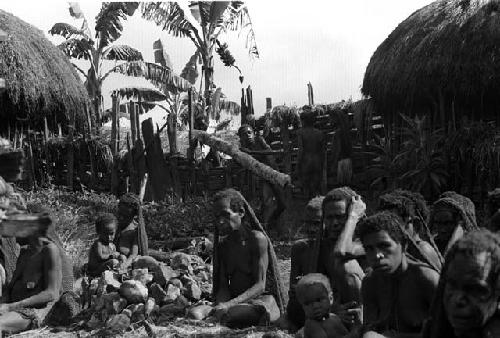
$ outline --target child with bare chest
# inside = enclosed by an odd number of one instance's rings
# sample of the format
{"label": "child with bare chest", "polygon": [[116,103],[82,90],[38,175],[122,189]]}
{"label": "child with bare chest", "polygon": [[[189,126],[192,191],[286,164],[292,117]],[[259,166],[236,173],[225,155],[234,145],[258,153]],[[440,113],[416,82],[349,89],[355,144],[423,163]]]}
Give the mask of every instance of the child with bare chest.
{"label": "child with bare chest", "polygon": [[329,312],[333,301],[333,295],[328,278],[324,275],[317,273],[311,273],[301,278],[296,287],[297,298],[303,307],[306,318],[303,334],[303,338],[332,338],[343,337],[349,333],[339,317]]}
{"label": "child with bare chest", "polygon": [[93,244],[89,252],[88,273],[92,276],[100,276],[103,271],[117,269],[122,261],[126,258],[118,252],[113,242],[116,233],[117,225],[117,221],[113,214],[106,213],[98,216],[95,223],[96,227],[96,231],[99,237]]}

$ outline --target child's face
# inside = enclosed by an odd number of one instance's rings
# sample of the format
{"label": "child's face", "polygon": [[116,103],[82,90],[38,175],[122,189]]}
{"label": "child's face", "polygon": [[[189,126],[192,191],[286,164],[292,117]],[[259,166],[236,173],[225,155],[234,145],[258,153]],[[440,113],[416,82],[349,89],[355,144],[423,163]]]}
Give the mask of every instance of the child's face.
{"label": "child's face", "polygon": [[390,274],[394,273],[400,267],[403,257],[403,248],[401,244],[396,242],[386,231],[383,230],[367,234],[361,239],[366,253],[367,262],[374,270]]}
{"label": "child's face", "polygon": [[483,252],[471,257],[460,253],[456,255],[450,263],[445,276],[446,280],[444,292],[443,303],[448,319],[456,333],[462,333],[479,330],[497,311],[499,299],[498,295],[493,284],[489,279],[491,268],[491,261],[488,253]]}
{"label": "child's face", "polygon": [[299,298],[305,313],[306,318],[320,320],[327,316],[330,311],[331,303],[333,299],[332,295],[328,293],[324,285],[319,283],[309,286],[301,291],[302,293]]}
{"label": "child's face", "polygon": [[117,226],[118,225],[114,222],[110,223],[109,223],[104,226],[103,227],[100,234],[99,235],[100,241],[106,244],[107,244],[113,241],[115,237]]}

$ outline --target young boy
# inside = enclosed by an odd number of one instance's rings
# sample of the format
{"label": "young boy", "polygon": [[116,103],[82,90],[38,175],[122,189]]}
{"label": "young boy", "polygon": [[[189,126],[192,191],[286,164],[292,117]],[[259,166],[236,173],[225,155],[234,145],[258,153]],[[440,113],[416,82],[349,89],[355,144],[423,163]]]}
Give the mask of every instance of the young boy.
{"label": "young boy", "polygon": [[126,258],[118,252],[113,242],[117,228],[117,220],[113,214],[105,213],[98,216],[95,223],[98,238],[94,243],[89,251],[88,272],[90,276],[95,277],[100,276],[103,271],[117,269],[122,261],[123,262]]}
{"label": "young boy", "polygon": [[316,338],[320,337],[331,338],[341,337],[349,333],[338,316],[330,313],[330,309],[333,301],[333,296],[329,280],[325,275],[317,273],[312,273],[303,276],[297,284],[296,289],[297,298],[302,306],[306,317],[304,328],[304,338]]}
{"label": "young boy", "polygon": [[301,117],[303,123],[303,127],[297,131],[298,143],[299,150],[298,148],[297,172],[306,196],[310,198],[321,193],[321,181],[323,170],[325,156],[326,138],[323,132],[315,128],[314,129],[315,116],[315,112],[310,110],[304,112]]}
{"label": "young boy", "polygon": [[[284,291],[277,268],[277,260],[270,240],[265,233],[253,211],[240,193],[233,189],[227,189],[216,194],[214,201],[214,210],[216,218],[216,229],[214,239],[214,250],[213,287],[214,305],[209,312],[225,325],[234,328],[240,328],[277,321],[283,311],[284,305]],[[207,314],[206,308],[197,307],[192,309],[188,315],[197,319],[203,319]]]}
{"label": "young boy", "polygon": [[500,300],[499,280],[500,270],[500,237],[485,229],[471,231],[453,245],[448,253],[436,296],[429,322],[423,336],[425,338],[439,338],[443,337],[450,338],[473,337],[481,338],[494,337],[500,337],[500,316],[499,312]]}
{"label": "young boy", "polygon": [[403,223],[400,217],[393,213],[386,211],[382,211],[360,221],[357,226],[358,235],[361,240],[366,253],[367,260],[372,270],[365,278],[362,285],[363,315],[365,331],[373,331],[389,337],[396,337],[404,334],[405,337],[419,337],[424,321],[428,317],[431,304],[438,283],[439,275],[435,270],[426,265],[413,261],[406,256],[406,237],[402,231]]}

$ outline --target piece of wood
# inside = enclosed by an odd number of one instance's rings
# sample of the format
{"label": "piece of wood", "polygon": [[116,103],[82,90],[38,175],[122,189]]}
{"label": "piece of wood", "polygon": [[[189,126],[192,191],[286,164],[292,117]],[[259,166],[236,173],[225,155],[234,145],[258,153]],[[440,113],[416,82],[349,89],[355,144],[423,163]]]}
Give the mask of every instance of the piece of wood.
{"label": "piece of wood", "polygon": [[47,143],[49,138],[49,132],[47,119],[48,118],[44,117],[44,137],[45,143]]}
{"label": "piece of wood", "polygon": [[283,145],[284,158],[283,161],[285,169],[285,172],[290,175],[291,173],[291,148],[290,135],[288,127],[289,127],[288,119],[284,118],[283,118],[281,123],[280,130],[280,134]]}
{"label": "piece of wood", "polygon": [[117,152],[117,121],[118,115],[117,111],[120,109],[116,107],[119,106],[118,95],[112,95],[112,105],[111,116],[112,120],[111,131],[111,151],[113,156],[118,153]]}
{"label": "piece of wood", "polygon": [[194,127],[194,114],[192,104],[192,93],[191,88],[188,92],[188,106],[189,126],[188,137],[189,145],[187,155],[188,160],[193,161],[194,159],[193,135]]}
{"label": "piece of wood", "polygon": [[135,169],[133,162],[133,154],[131,146],[130,137],[131,136],[127,133],[127,164],[129,170],[129,174],[130,180],[129,179],[130,186],[129,191],[136,194],[138,193],[137,186],[138,186],[137,177]]}
{"label": "piece of wood", "polygon": [[193,131],[193,136],[197,138],[203,143],[213,148],[230,156],[243,167],[249,170],[258,176],[273,184],[283,187],[291,184],[291,180],[290,175],[279,172],[260,162],[251,156],[241,151],[235,146],[228,142],[200,130]]}
{"label": "piece of wood", "polygon": [[141,134],[141,132],[140,115],[141,114],[143,113],[142,109],[142,105],[138,104],[135,104],[135,113],[136,111],[135,117],[135,121],[137,136],[136,134],[137,140],[142,139]]}
{"label": "piece of wood", "polygon": [[155,201],[160,201],[164,199],[167,193],[167,191],[171,186],[171,174],[167,165],[161,145],[161,141],[158,134],[155,134],[152,119],[150,118],[142,122],[142,131],[146,145],[147,145],[145,150],[146,154],[146,158],[145,159],[148,175],[152,181],[153,192]]}
{"label": "piece of wood", "polygon": [[136,124],[136,114],[135,105],[133,101],[130,101],[129,106],[130,127],[131,131],[131,138],[132,144],[135,144],[135,142],[137,139],[137,130],[138,126]]}
{"label": "piece of wood", "polygon": [[48,215],[39,215],[17,214],[14,215],[10,215],[8,216],[0,222],[0,235],[3,237],[17,237],[24,238],[45,232],[52,221]]}

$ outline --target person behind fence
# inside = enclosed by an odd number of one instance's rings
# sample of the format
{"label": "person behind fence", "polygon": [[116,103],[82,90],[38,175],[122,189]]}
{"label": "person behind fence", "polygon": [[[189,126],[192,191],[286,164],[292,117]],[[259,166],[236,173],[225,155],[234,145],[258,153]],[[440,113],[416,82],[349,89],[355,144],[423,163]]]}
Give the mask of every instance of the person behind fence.
{"label": "person behind fence", "polygon": [[413,261],[406,256],[407,241],[402,229],[404,225],[402,219],[397,215],[388,211],[381,211],[360,221],[357,225],[357,233],[363,244],[371,270],[364,279],[362,287],[363,307],[363,331],[366,337],[382,335],[386,337],[397,337],[403,335],[407,337],[418,337],[422,329],[424,322],[428,316],[434,294],[438,284],[439,273],[426,264]]}
{"label": "person behind fence", "polygon": [[214,210],[216,217],[216,224],[214,237],[213,278],[213,305],[209,307],[203,306],[192,308],[189,312],[189,316],[199,320],[209,315],[215,316],[223,324],[233,328],[241,328],[259,324],[263,325],[276,321],[284,311],[284,290],[277,267],[277,259],[270,240],[247,202],[239,192],[233,189],[226,189],[216,194],[214,198]]}
{"label": "person behind fence", "polygon": [[439,338],[443,337],[450,338],[473,337],[483,338],[500,336],[500,236],[485,229],[471,231],[466,234],[453,245],[448,252],[429,320],[423,334],[423,338]]}
{"label": "person behind fence", "polygon": [[98,216],[95,222],[95,226],[98,239],[93,244],[89,252],[88,271],[89,275],[93,277],[100,276],[105,270],[115,270],[119,268],[120,264],[126,260],[126,257],[118,252],[114,243],[112,242],[114,241],[117,229],[117,220],[115,216],[109,213],[103,213]]}
{"label": "person behind fence", "polygon": [[[262,204],[261,219],[265,225],[276,222],[278,218],[285,208],[284,198],[282,190],[278,187],[266,181],[262,180]],[[244,124],[239,128],[238,133],[240,140],[241,150],[245,152],[271,150],[271,148],[261,136],[256,136],[253,129],[250,125]],[[276,161],[272,155],[251,154],[255,159],[269,166],[275,170],[277,166]]]}
{"label": "person behind fence", "polygon": [[330,312],[333,301],[333,295],[329,280],[325,275],[317,273],[311,273],[302,277],[297,284],[296,289],[297,298],[303,308],[306,318],[303,331],[303,338],[315,338],[319,337],[332,338],[342,337],[348,333],[347,329],[343,324],[340,318]]}
{"label": "person behind fence", "polygon": [[434,240],[441,254],[444,256],[453,243],[465,233],[478,228],[476,220],[475,209],[474,203],[468,198],[453,191],[449,191],[442,194],[438,200],[433,204],[430,219],[429,226],[431,233],[435,236]]}
{"label": "person behind fence", "polygon": [[387,210],[395,213],[403,219],[405,227],[403,230],[406,235],[408,244],[407,255],[411,255],[413,259],[422,261],[427,263],[437,271],[440,271],[442,266],[442,257],[438,251],[437,247],[430,244],[429,241],[432,241],[426,223],[429,216],[429,209],[424,198],[421,194],[414,192],[400,189],[396,189],[379,197],[379,210]]}
{"label": "person behind fence", "polygon": [[316,115],[315,111],[311,111],[310,107],[302,113],[301,118],[303,123],[303,127],[297,131],[298,146],[297,175],[304,190],[305,195],[309,198],[313,197],[321,193],[321,184],[325,159],[326,138],[324,134],[321,130],[315,128],[314,124],[316,120]]}
{"label": "person behind fence", "polygon": [[139,197],[132,193],[127,193],[120,198],[118,206],[117,218],[118,222],[118,232],[115,239],[115,244],[119,253],[123,255],[127,258],[124,263],[125,267],[130,265],[134,259],[138,256],[139,252],[138,229],[138,221],[141,204]]}
{"label": "person behind fence", "polygon": [[22,249],[16,263],[16,267],[12,279],[7,287],[0,305],[0,333],[15,333],[39,327],[44,324],[53,306],[58,299],[62,290],[63,270],[58,246],[49,237],[52,225],[52,219],[47,213],[39,216],[39,221],[42,226],[37,233],[33,234],[26,238],[16,238]]}
{"label": "person behind fence", "polygon": [[291,250],[291,262],[289,288],[289,300],[287,306],[287,314],[288,328],[293,332],[304,325],[305,317],[303,309],[296,297],[295,286],[300,278],[309,273],[311,260],[314,253],[314,240],[322,227],[322,203],[325,196],[319,196],[310,200],[306,206],[304,214],[304,223],[305,227],[304,232],[308,234],[308,238],[299,240],[293,243]]}

